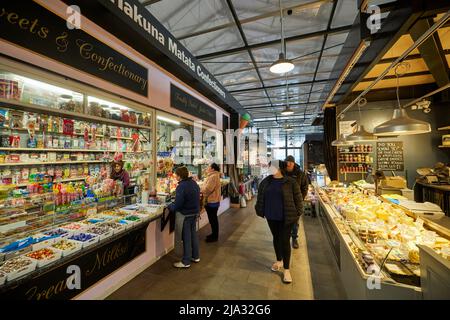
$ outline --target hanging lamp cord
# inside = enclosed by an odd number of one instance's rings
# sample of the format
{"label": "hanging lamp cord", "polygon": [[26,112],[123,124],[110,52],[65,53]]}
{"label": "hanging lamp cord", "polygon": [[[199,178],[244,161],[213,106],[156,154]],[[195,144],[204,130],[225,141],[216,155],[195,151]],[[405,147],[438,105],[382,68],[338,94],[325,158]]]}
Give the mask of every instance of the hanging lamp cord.
{"label": "hanging lamp cord", "polygon": [[[410,68],[410,64],[406,62],[402,62],[398,64],[397,64],[394,70],[396,78],[396,94],[398,106],[399,109],[403,109],[402,108],[400,100],[399,91],[400,87],[399,78],[407,73]],[[404,68],[402,71],[401,68]]]}
{"label": "hanging lamp cord", "polygon": [[285,56],[285,51],[284,34],[283,20],[283,16],[282,9],[281,0],[279,0],[280,14],[281,33],[281,51]]}

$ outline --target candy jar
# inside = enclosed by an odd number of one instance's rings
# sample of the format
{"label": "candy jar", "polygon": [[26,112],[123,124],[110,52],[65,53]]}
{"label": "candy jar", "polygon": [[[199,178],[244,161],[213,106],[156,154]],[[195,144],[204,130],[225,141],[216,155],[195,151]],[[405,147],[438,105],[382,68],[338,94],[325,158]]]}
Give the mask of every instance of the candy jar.
{"label": "candy jar", "polygon": [[125,122],[129,122],[130,121],[130,117],[128,111],[126,110],[121,110],[121,120]]}

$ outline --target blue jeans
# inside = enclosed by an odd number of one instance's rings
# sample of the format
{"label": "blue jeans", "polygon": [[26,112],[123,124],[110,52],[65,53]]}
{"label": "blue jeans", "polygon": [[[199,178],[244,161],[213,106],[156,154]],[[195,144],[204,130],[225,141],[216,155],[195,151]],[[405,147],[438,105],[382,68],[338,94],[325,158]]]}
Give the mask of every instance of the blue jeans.
{"label": "blue jeans", "polygon": [[293,226],[291,230],[291,236],[293,240],[297,240],[298,236],[298,233],[299,225],[300,224],[296,223],[294,224],[293,225]]}
{"label": "blue jeans", "polygon": [[183,264],[187,265],[191,265],[191,259],[199,259],[199,244],[198,235],[196,229],[196,224],[197,216],[192,216],[194,217],[189,217],[185,218],[183,226],[182,236],[183,242],[183,256],[182,260]]}

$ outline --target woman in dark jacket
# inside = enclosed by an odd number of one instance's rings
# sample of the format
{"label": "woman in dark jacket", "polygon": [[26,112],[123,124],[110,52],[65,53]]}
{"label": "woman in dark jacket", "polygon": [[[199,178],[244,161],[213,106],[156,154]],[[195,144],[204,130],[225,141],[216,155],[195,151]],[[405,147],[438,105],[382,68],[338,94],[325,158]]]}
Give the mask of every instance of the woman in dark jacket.
{"label": "woman in dark jacket", "polygon": [[257,215],[266,218],[273,237],[273,243],[277,260],[270,269],[275,272],[280,271],[283,266],[284,272],[283,282],[288,283],[292,283],[292,278],[289,270],[291,253],[290,238],[292,227],[299,219],[303,212],[302,194],[300,188],[294,179],[289,177],[284,174],[284,163],[276,159],[270,163],[270,175],[261,182],[258,191],[257,201],[255,207]]}
{"label": "woman in dark jacket", "polygon": [[172,212],[177,212],[183,216],[180,216],[183,230],[180,230],[182,234],[183,250],[183,256],[182,261],[174,263],[174,267],[179,268],[189,268],[192,261],[197,263],[200,262],[199,253],[199,245],[198,236],[196,228],[196,223],[200,210],[200,189],[197,183],[189,176],[189,172],[187,168],[183,166],[176,169],[175,174],[176,177],[179,182],[176,191],[175,202],[169,205],[168,209]]}

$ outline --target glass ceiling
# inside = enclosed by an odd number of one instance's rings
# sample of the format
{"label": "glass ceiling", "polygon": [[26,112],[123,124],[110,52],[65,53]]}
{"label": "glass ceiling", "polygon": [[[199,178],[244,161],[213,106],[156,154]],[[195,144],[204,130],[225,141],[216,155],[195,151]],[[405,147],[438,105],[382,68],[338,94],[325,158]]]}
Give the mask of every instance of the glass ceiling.
{"label": "glass ceiling", "polygon": [[[294,61],[295,69],[286,75],[277,75],[270,72],[269,67],[277,59],[281,49],[281,34],[279,0],[140,0],[153,15],[185,46],[197,57],[200,61],[250,113],[257,127],[284,125],[286,121],[297,124],[309,125],[321,110],[323,99],[328,93],[331,73],[358,12],[356,0],[282,0],[283,20],[286,42],[286,57]],[[286,103],[287,91],[289,96],[289,104],[296,114],[283,121],[277,120]],[[238,22],[233,19],[232,10],[237,14]],[[238,26],[242,28],[245,39],[241,36]],[[316,131],[318,127],[310,127],[311,131]],[[294,130],[308,131],[303,127]],[[286,82],[290,84],[286,91]],[[276,119],[265,122],[265,119]]]}

